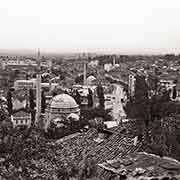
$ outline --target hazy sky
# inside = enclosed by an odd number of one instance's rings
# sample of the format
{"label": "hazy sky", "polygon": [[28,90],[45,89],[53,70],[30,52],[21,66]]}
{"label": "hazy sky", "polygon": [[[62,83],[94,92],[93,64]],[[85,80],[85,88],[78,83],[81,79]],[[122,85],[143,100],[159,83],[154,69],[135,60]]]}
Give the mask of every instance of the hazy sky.
{"label": "hazy sky", "polygon": [[84,51],[124,52],[135,53],[162,53],[171,52],[180,53],[180,4],[179,0],[0,0],[0,49],[33,49],[40,48],[44,51],[57,52],[71,51],[75,52]]}

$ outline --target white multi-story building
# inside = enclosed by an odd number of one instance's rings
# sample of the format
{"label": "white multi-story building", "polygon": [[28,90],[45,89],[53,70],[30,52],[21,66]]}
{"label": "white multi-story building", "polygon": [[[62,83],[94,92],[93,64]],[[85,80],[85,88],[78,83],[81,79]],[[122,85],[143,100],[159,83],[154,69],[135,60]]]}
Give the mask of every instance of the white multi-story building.
{"label": "white multi-story building", "polygon": [[94,67],[98,66],[99,62],[98,60],[94,60],[90,62],[89,61],[88,66],[90,66]]}

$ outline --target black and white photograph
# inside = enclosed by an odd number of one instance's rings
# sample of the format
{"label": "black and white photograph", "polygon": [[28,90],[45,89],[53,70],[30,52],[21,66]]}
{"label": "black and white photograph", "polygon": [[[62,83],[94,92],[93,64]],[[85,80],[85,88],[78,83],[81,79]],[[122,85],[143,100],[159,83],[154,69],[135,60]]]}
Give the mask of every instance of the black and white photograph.
{"label": "black and white photograph", "polygon": [[180,180],[180,0],[175,0],[43,0],[0,0],[0,180]]}

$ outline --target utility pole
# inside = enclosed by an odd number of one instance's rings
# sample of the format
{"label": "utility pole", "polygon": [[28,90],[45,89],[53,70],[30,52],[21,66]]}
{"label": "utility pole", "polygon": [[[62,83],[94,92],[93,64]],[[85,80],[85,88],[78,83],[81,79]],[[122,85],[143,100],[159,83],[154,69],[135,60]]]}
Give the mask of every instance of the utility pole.
{"label": "utility pole", "polygon": [[36,78],[37,76],[36,89],[36,124],[39,122],[41,113],[41,71],[40,73],[41,69],[41,61],[40,54],[40,50],[38,49],[37,64],[37,74]]}

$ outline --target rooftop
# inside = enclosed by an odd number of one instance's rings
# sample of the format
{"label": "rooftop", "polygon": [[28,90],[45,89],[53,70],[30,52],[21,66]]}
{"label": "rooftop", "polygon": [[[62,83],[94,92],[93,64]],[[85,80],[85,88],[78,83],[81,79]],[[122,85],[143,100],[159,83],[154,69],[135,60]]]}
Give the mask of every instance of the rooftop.
{"label": "rooftop", "polygon": [[26,110],[19,110],[15,112],[14,111],[13,116],[17,117],[21,117],[30,116],[30,113],[25,111]]}
{"label": "rooftop", "polygon": [[[98,133],[96,129],[91,129],[85,133],[77,134],[68,138],[65,138],[56,142],[57,154],[59,160],[74,164],[80,168],[83,164],[84,154],[84,150],[86,150],[85,156],[93,156],[94,160],[96,164],[101,163],[102,163],[107,160],[110,160],[116,158],[120,158],[125,156],[131,153],[138,151],[141,145],[140,143],[135,146],[133,144],[133,138],[129,138],[128,136],[124,135],[120,132],[123,130],[119,127],[110,137],[99,143],[95,141],[96,137],[97,139]],[[97,177],[103,177],[103,180],[107,179],[106,176],[107,175],[99,166],[97,172],[98,172]]]}
{"label": "rooftop", "polygon": [[123,174],[127,176],[127,179],[132,180],[138,180],[142,179],[145,180],[149,180],[153,178],[159,178],[161,179],[165,177],[169,177],[171,178],[173,177],[180,178],[180,162],[174,159],[166,157],[160,157],[153,154],[149,154],[144,152],[138,152],[136,153],[130,154],[125,157],[121,159],[116,159],[99,164],[99,166],[105,170],[105,171],[112,172],[112,174],[123,175]]}

